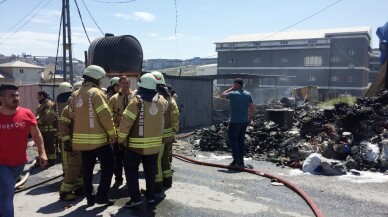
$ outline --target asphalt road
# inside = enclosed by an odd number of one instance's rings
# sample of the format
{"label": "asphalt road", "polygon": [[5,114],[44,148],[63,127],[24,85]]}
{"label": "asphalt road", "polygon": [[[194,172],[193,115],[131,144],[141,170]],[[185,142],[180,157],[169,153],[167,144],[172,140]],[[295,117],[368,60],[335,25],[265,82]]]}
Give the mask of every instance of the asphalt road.
{"label": "asphalt road", "polygon": [[[158,195],[155,205],[143,204],[140,208],[132,209],[123,208],[128,199],[125,186],[121,186],[119,190],[111,190],[111,198],[116,199],[115,205],[109,207],[103,206],[86,207],[86,199],[80,198],[73,202],[59,201],[60,178],[35,188],[19,193],[15,195],[15,216],[22,216],[124,216],[275,216],[315,216],[304,200],[293,191],[284,186],[274,186],[269,179],[251,174],[218,168],[197,165],[174,159],[173,163],[174,177],[173,187]],[[315,202],[325,216],[388,216],[388,195],[387,190],[388,176],[378,173],[364,173],[360,176],[351,175],[330,177],[307,174],[295,169],[277,167],[272,163],[248,160],[245,162],[257,170],[283,177],[302,188]],[[48,178],[61,174],[61,168],[59,164],[46,170],[34,169],[32,176],[25,186],[28,186]],[[196,159],[216,163],[227,164],[232,160],[219,158],[197,157]],[[99,176],[98,167],[95,168],[95,184]],[[140,185],[145,186],[143,178]]]}

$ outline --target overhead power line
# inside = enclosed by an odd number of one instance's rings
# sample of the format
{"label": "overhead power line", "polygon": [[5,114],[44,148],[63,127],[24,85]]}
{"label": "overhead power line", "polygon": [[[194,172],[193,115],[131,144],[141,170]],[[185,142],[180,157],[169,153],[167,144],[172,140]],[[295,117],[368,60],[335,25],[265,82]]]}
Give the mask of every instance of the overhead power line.
{"label": "overhead power line", "polygon": [[91,42],[88,35],[83,21],[81,13],[79,9],[79,8],[78,4],[76,0],[74,0],[74,1],[76,5],[79,16],[83,27],[84,31],[89,42],[90,44]]}
{"label": "overhead power line", "polygon": [[[42,0],[31,10],[22,18],[15,24],[5,32],[1,35],[0,34],[0,39],[5,35],[7,34],[20,23],[36,9],[44,0]],[[0,2],[0,4],[6,1],[7,0],[3,0],[5,1]]]}
{"label": "overhead power line", "polygon": [[0,45],[7,41],[9,39],[20,30],[26,25],[42,11],[52,0],[50,0],[44,5],[31,17],[20,27],[7,38],[1,42],[0,41]]}
{"label": "overhead power line", "polygon": [[320,13],[337,4],[343,0],[339,0],[335,2],[318,11],[311,15],[293,24],[282,29],[278,31],[268,35],[260,39],[261,40],[265,39],[278,33],[282,32],[299,24],[311,18]]}
{"label": "overhead power line", "polygon": [[92,15],[91,14],[89,10],[84,1],[85,0],[82,0],[83,4],[87,11],[89,15],[92,19],[102,34],[103,36],[104,34],[104,33],[99,26]]}
{"label": "overhead power line", "polygon": [[121,1],[117,1],[111,2],[107,1],[95,0],[91,0],[93,1],[101,3],[129,3],[134,2],[137,0],[133,0]]}

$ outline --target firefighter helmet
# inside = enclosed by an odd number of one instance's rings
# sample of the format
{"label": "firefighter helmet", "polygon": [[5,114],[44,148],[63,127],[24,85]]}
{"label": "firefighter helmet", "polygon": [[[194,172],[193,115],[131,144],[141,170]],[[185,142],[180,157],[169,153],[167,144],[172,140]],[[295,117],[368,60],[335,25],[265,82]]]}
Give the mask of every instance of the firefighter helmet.
{"label": "firefighter helmet", "polygon": [[107,89],[103,87],[101,89],[104,93],[105,95],[107,93]]}
{"label": "firefighter helmet", "polygon": [[79,89],[82,85],[83,81],[79,81],[75,83],[74,83],[72,88],[72,92],[74,92]]}
{"label": "firefighter helmet", "polygon": [[65,93],[67,92],[71,92],[72,90],[72,85],[70,83],[66,82],[63,82],[59,84],[59,94]]}
{"label": "firefighter helmet", "polygon": [[140,77],[138,84],[140,88],[141,87],[147,89],[155,90],[157,82],[155,78],[152,74],[148,73],[147,73]]}
{"label": "firefighter helmet", "polygon": [[102,67],[95,65],[90,65],[84,70],[83,75],[86,76],[87,76],[93,79],[98,80],[99,80],[105,77],[106,73],[104,69]]}
{"label": "firefighter helmet", "polygon": [[150,73],[155,77],[157,84],[160,84],[165,85],[165,80],[163,74],[158,71],[154,71]]}
{"label": "firefighter helmet", "polygon": [[113,77],[112,79],[111,77],[110,84],[112,86],[113,86],[117,84],[119,84],[119,79],[121,78],[117,77]]}

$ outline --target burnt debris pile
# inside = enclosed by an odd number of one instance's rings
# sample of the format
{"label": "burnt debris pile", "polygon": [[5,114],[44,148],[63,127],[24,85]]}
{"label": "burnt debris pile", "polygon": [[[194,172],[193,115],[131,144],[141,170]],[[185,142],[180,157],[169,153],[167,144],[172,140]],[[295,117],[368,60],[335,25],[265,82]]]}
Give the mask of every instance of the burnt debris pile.
{"label": "burnt debris pile", "polygon": [[[284,99],[265,105],[257,106],[253,122],[248,126],[245,139],[246,149],[246,155],[254,159],[271,161],[281,165],[285,165],[306,170],[305,164],[312,162],[310,158],[318,156],[320,164],[312,168],[316,171],[320,170],[329,175],[340,174],[347,170],[368,170],[385,172],[388,168],[388,90],[383,90],[376,97],[368,98],[358,98],[353,106],[345,103],[338,103],[332,108],[323,109],[300,103],[296,103],[289,99]],[[228,121],[206,128],[196,130],[190,139],[195,148],[204,151],[220,151],[231,152],[228,137]],[[268,119],[267,111],[273,109],[287,109],[294,110],[292,128],[286,129]]]}

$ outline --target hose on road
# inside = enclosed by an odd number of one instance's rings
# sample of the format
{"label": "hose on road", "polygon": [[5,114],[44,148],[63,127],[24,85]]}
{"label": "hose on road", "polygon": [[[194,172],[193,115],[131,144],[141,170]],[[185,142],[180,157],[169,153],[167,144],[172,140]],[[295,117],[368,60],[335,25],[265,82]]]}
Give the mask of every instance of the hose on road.
{"label": "hose on road", "polygon": [[323,214],[315,203],[301,188],[294,184],[280,177],[270,174],[251,169],[232,166],[219,164],[211,163],[195,160],[179,154],[173,154],[174,157],[181,160],[191,162],[197,164],[206,166],[222,168],[227,169],[231,169],[246,172],[268,178],[272,179],[276,179],[279,183],[282,183],[302,197],[310,207],[311,209],[314,213],[316,217],[323,217]]}

